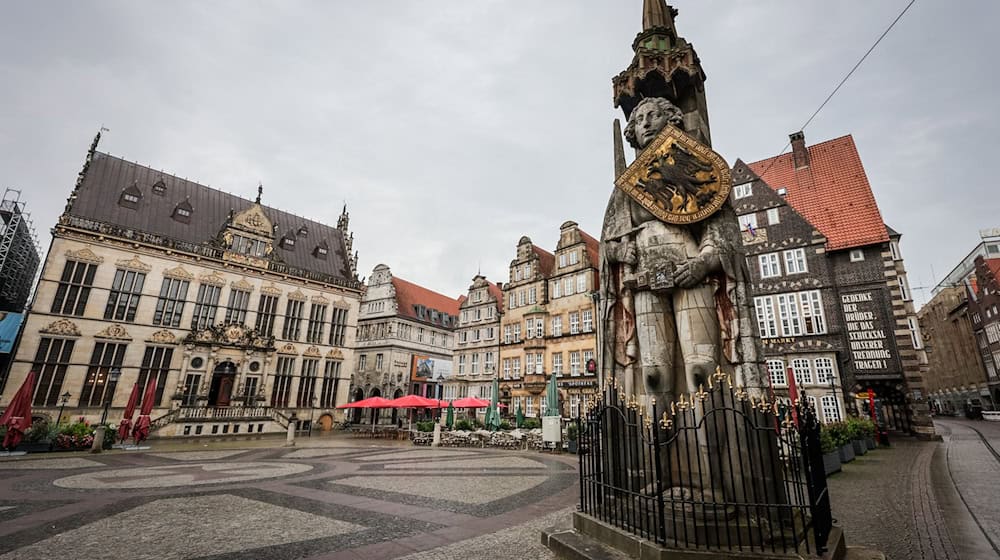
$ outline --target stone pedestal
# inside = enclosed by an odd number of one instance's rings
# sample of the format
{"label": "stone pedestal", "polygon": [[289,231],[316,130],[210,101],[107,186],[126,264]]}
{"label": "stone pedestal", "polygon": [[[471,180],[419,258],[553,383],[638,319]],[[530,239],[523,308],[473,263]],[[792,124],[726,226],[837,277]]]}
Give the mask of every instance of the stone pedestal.
{"label": "stone pedestal", "polygon": [[101,425],[96,429],[92,446],[90,452],[93,453],[101,453],[103,450],[103,443],[105,438],[106,426]]}
{"label": "stone pedestal", "polygon": [[293,417],[289,422],[287,430],[286,442],[285,446],[291,447],[295,445],[295,439],[296,421]]}
{"label": "stone pedestal", "polygon": [[432,447],[439,447],[441,444],[441,426],[440,421],[434,424],[434,429],[433,436]]}

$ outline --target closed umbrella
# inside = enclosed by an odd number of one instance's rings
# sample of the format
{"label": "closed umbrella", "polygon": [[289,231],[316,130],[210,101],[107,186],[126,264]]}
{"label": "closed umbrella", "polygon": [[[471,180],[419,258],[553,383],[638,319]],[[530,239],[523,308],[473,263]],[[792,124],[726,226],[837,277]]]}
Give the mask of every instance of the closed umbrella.
{"label": "closed umbrella", "polygon": [[500,425],[500,418],[498,402],[499,384],[497,378],[494,378],[493,383],[491,401],[486,414],[485,423],[488,429],[495,431],[499,429]]}
{"label": "closed umbrella", "polygon": [[447,410],[446,421],[446,426],[450,429],[452,429],[454,424],[454,407],[453,403],[449,403]]}
{"label": "closed umbrella", "polygon": [[132,424],[132,416],[134,415],[135,409],[139,394],[139,384],[135,383],[132,390],[124,412],[123,417],[118,429],[118,434],[119,442],[122,443],[128,438]]}
{"label": "closed umbrella", "polygon": [[151,376],[147,384],[142,400],[140,415],[133,430],[133,437],[136,445],[143,441],[148,437],[151,424],[150,416],[154,403],[156,388],[156,380]]}
{"label": "closed umbrella", "polygon": [[31,401],[35,383],[36,374],[32,371],[28,375],[0,417],[0,424],[8,428],[2,444],[4,449],[13,450],[20,442],[32,422],[31,413]]}
{"label": "closed umbrella", "polygon": [[553,373],[548,384],[546,392],[546,416],[561,416],[559,406],[557,383],[556,375]]}
{"label": "closed umbrella", "polygon": [[524,424],[524,415],[521,409],[520,402],[518,402],[515,418],[516,420],[516,427],[521,428]]}

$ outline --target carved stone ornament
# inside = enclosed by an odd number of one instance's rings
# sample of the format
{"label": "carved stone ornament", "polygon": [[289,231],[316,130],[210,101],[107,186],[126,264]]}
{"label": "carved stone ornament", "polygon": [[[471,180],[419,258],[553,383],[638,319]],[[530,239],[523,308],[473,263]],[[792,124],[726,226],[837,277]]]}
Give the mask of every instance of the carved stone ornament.
{"label": "carved stone ornament", "polygon": [[269,238],[273,238],[273,228],[270,219],[268,218],[259,204],[255,204],[246,210],[236,215],[233,220],[233,225],[241,229]]}
{"label": "carved stone ornament", "polygon": [[343,360],[344,358],[343,352],[339,348],[334,348],[329,351],[326,355],[327,359],[339,360]]}
{"label": "carved stone ornament", "polygon": [[163,277],[187,281],[190,281],[194,279],[194,274],[186,270],[182,265],[178,265],[178,266],[168,269],[163,272]]}
{"label": "carved stone ornament", "polygon": [[261,287],[261,293],[264,295],[279,297],[282,293],[279,287],[272,282],[265,286]]}
{"label": "carved stone ornament", "polygon": [[241,278],[240,280],[231,284],[232,288],[244,291],[249,291],[247,292],[253,291],[253,285],[248,282],[245,278]]}
{"label": "carved stone ornament", "polygon": [[280,354],[284,354],[297,355],[298,353],[296,347],[290,343],[286,343],[276,351]]}
{"label": "carved stone ornament", "polygon": [[224,278],[216,271],[212,271],[210,274],[204,275],[199,278],[199,281],[204,284],[220,287],[225,286],[226,282]]}
{"label": "carved stone ornament", "polygon": [[163,329],[153,333],[147,341],[152,343],[165,344],[177,344],[177,337],[169,330]]}
{"label": "carved stone ornament", "polygon": [[76,324],[66,319],[60,319],[39,330],[39,332],[45,334],[50,334],[64,336],[81,336],[81,332]]}
{"label": "carved stone ornament", "polygon": [[123,259],[116,261],[116,267],[143,273],[147,273],[152,270],[152,266],[141,261],[138,255],[134,255],[131,259]]}
{"label": "carved stone ornament", "polygon": [[315,346],[310,346],[304,351],[303,356],[312,357],[321,357],[320,350]]}
{"label": "carved stone ornament", "polygon": [[307,297],[301,290],[297,289],[293,292],[290,292],[287,297],[290,300],[306,301]]}
{"label": "carved stone ornament", "polygon": [[659,219],[672,224],[689,224],[703,220],[718,211],[727,200],[731,190],[731,172],[725,160],[710,148],[700,143],[674,126],[666,126],[659,134],[641,153],[616,181],[616,186]]}
{"label": "carved stone ornament", "polygon": [[331,302],[328,299],[321,295],[316,295],[311,298],[312,303],[319,305],[327,305]]}
{"label": "carved stone ornament", "polygon": [[244,338],[246,329],[239,325],[231,325],[225,328],[224,335],[226,341],[232,344],[237,342]]}
{"label": "carved stone ornament", "polygon": [[104,258],[96,255],[89,247],[85,247],[76,251],[66,251],[65,256],[69,259],[82,262],[94,264],[101,264],[104,262]]}
{"label": "carved stone ornament", "polygon": [[119,340],[132,340],[132,338],[124,327],[119,324],[113,324],[94,335],[97,338],[101,338]]}

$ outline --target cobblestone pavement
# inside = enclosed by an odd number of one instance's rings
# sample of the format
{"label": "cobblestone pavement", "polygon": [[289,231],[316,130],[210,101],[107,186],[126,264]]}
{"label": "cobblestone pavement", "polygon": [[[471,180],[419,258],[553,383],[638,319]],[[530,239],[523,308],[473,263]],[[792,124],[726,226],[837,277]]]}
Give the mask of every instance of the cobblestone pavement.
{"label": "cobblestone pavement", "polygon": [[179,447],[154,443],[150,452],[115,452],[99,455],[28,456],[0,462],[0,560],[88,560],[191,559],[234,560],[238,558],[282,559],[499,558],[552,559],[551,555],[540,543],[540,529],[568,522],[578,492],[574,456],[471,449],[434,450],[398,444],[341,439],[313,440],[295,448],[265,447],[266,443],[247,449]]}

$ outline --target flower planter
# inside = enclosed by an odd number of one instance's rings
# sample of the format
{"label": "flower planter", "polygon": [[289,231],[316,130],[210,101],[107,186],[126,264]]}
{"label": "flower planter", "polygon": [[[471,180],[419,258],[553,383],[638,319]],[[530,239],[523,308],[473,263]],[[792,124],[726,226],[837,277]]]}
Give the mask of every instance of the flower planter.
{"label": "flower planter", "polygon": [[33,442],[31,443],[21,443],[17,448],[18,451],[23,451],[27,453],[34,453],[47,452],[52,449],[52,443],[48,442]]}
{"label": "flower planter", "polygon": [[834,473],[841,471],[841,463],[839,451],[833,451],[833,452],[824,454],[823,457],[825,475],[828,476]]}
{"label": "flower planter", "polygon": [[568,452],[571,453],[577,453],[578,448],[578,444],[577,440],[570,440],[568,443]]}
{"label": "flower planter", "polygon": [[868,450],[872,450],[876,449],[876,443],[874,438],[872,437],[868,437],[864,440]]}
{"label": "flower planter", "polygon": [[855,455],[853,445],[849,443],[840,447],[839,452],[840,459],[842,463],[847,463],[852,461],[855,459]]}
{"label": "flower planter", "polygon": [[855,456],[859,456],[867,454],[867,447],[866,443],[862,440],[852,440],[851,444],[853,448]]}

